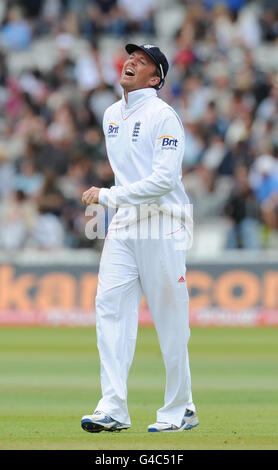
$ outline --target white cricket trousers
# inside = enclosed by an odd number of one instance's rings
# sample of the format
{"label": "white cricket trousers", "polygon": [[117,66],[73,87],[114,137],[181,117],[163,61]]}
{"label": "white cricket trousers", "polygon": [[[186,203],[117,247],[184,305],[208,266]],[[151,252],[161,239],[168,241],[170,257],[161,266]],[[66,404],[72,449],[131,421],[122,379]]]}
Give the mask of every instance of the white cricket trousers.
{"label": "white cricket trousers", "polygon": [[127,380],[135,349],[138,323],[138,310],[143,292],[146,298],[150,313],[156,329],[165,366],[166,380],[164,406],[157,411],[157,421],[169,423],[180,426],[186,408],[195,411],[195,407],[192,401],[191,382],[187,344],[190,336],[188,305],[188,294],[185,282],[178,282],[185,275],[185,250],[177,250],[175,239],[121,240],[113,237],[108,233],[104,246],[100,264],[96,305],[96,317],[97,343],[100,357],[102,397],[96,408],[124,424],[131,424],[127,403]]}

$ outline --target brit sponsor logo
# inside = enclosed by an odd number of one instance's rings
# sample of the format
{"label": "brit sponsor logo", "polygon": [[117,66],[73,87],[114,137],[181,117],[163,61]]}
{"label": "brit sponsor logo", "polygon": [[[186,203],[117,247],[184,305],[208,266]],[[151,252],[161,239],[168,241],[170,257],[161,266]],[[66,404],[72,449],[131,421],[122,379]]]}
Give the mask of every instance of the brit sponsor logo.
{"label": "brit sponsor logo", "polygon": [[168,135],[164,135],[158,138],[158,140],[162,142],[162,148],[165,149],[175,149],[177,148],[178,140],[173,137],[174,136]]}
{"label": "brit sponsor logo", "polygon": [[119,129],[119,125],[118,125],[115,123],[114,122],[110,122],[108,125],[108,137],[116,137],[118,134]]}
{"label": "brit sponsor logo", "polygon": [[153,45],[148,44],[143,46],[145,49],[150,49],[156,47]]}

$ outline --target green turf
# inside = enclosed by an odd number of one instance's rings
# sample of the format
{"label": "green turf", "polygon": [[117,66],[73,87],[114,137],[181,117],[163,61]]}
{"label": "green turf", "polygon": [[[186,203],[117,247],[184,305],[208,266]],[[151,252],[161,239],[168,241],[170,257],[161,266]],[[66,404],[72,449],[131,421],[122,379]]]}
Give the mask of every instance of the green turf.
{"label": "green turf", "polygon": [[94,329],[3,328],[0,332],[0,449],[200,449],[278,449],[278,329],[204,329],[192,328],[189,348],[191,363],[193,396],[197,406],[200,425],[194,430],[181,433],[150,434],[146,433],[147,425],[156,420],[156,410],[163,404],[164,384],[164,371],[156,335],[152,328],[140,328],[135,356],[129,379],[129,408],[133,425],[130,430],[117,433],[88,434],[80,428],[80,417],[92,410],[100,397],[99,374],[99,363]]}

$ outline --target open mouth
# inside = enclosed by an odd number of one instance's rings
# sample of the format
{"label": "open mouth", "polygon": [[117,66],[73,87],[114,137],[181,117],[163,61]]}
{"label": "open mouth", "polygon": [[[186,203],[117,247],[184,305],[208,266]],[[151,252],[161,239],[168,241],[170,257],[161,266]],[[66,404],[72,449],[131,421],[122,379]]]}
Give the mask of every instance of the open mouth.
{"label": "open mouth", "polygon": [[131,77],[135,76],[135,72],[132,70],[128,68],[125,70],[125,75]]}

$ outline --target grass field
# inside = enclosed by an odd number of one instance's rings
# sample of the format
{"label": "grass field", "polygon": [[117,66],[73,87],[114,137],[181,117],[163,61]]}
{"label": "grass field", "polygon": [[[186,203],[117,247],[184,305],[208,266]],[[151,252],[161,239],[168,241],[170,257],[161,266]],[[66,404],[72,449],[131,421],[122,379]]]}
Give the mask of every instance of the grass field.
{"label": "grass field", "polygon": [[163,404],[164,384],[164,370],[156,335],[152,328],[140,328],[135,356],[129,379],[129,407],[133,425],[129,430],[116,433],[88,434],[80,428],[80,417],[94,408],[100,396],[99,375],[99,362],[94,329],[1,328],[0,336],[0,449],[191,449],[278,449],[278,329],[211,329],[192,328],[189,348],[191,363],[193,395],[197,407],[200,424],[196,429],[181,433],[147,434],[147,425],[156,420],[156,410]]}

